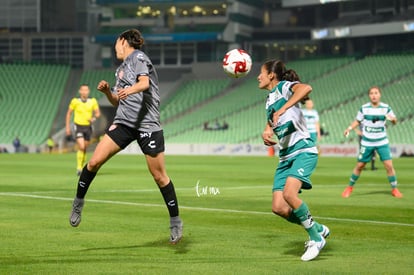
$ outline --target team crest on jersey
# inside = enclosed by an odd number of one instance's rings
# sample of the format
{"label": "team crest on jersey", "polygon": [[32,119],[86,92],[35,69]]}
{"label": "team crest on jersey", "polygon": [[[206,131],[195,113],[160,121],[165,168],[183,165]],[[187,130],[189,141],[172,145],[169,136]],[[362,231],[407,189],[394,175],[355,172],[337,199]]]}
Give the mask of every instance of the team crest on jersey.
{"label": "team crest on jersey", "polygon": [[124,71],[123,70],[119,70],[118,73],[118,77],[119,79],[123,79],[124,73]]}
{"label": "team crest on jersey", "polygon": [[266,109],[270,108],[268,107],[270,106],[276,102],[283,97],[276,91],[274,92],[270,93],[267,98],[266,105]]}

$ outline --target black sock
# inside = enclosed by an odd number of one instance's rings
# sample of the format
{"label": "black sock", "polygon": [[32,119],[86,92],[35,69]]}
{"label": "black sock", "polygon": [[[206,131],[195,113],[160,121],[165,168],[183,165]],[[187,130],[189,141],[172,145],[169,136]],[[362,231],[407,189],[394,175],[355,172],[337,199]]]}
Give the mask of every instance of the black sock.
{"label": "black sock", "polygon": [[171,180],[170,181],[166,186],[165,186],[161,188],[160,189],[161,192],[169,212],[170,217],[177,217],[179,214],[178,204],[175,191],[174,186]]}
{"label": "black sock", "polygon": [[96,172],[92,172],[87,169],[87,165],[85,165],[83,169],[79,178],[78,184],[76,197],[79,198],[84,198],[92,181],[96,175]]}

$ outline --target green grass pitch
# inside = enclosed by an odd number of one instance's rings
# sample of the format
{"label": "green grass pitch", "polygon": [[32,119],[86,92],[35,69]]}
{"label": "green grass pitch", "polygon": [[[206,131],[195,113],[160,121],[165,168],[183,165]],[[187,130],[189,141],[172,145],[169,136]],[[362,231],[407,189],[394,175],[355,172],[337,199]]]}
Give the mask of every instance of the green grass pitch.
{"label": "green grass pitch", "polygon": [[167,170],[176,187],[184,225],[184,239],[177,245],[169,245],[169,218],[160,193],[150,176],[142,156],[118,155],[105,164],[90,187],[80,226],[72,229],[68,221],[71,204],[76,189],[75,154],[0,154],[0,274],[356,274],[414,274],[414,204],[413,159],[395,159],[394,163],[403,199],[397,199],[391,196],[384,168],[377,162],[378,171],[364,171],[350,198],[344,200],[341,195],[355,163],[355,158],[321,158],[312,179],[314,188],[299,195],[308,203],[316,220],[330,227],[331,235],[319,257],[310,263],[300,261],[307,235],[301,227],[287,222],[271,213],[271,191],[273,175],[278,159],[268,157],[166,156]]}

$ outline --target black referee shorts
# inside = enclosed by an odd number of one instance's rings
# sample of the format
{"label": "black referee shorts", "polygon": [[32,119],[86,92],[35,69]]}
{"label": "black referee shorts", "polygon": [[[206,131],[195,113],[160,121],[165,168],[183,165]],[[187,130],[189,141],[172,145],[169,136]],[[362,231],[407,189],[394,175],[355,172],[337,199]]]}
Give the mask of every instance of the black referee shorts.
{"label": "black referee shorts", "polygon": [[113,124],[106,130],[106,134],[122,149],[126,148],[132,141],[136,140],[141,149],[144,154],[149,155],[157,155],[157,154],[165,151],[165,145],[164,141],[163,130],[152,132],[142,132],[124,125],[120,124]]}
{"label": "black referee shorts", "polygon": [[86,139],[84,140],[89,141],[91,140],[92,132],[92,126],[90,125],[79,125],[75,124],[75,135],[76,139],[81,138]]}

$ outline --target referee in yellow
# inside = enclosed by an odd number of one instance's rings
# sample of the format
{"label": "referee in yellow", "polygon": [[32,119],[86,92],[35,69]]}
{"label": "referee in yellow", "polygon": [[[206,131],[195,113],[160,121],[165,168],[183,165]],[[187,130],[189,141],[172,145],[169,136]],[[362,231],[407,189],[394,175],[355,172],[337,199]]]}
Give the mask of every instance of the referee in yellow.
{"label": "referee in yellow", "polygon": [[96,119],[100,117],[100,111],[98,103],[95,98],[89,98],[90,89],[87,84],[82,84],[79,89],[79,97],[72,99],[69,105],[66,116],[66,135],[71,136],[71,132],[70,121],[73,112],[74,114],[74,130],[77,144],[78,148],[77,155],[77,174],[79,175],[85,163],[86,155],[86,150],[90,142],[91,137],[92,133],[92,124]]}

